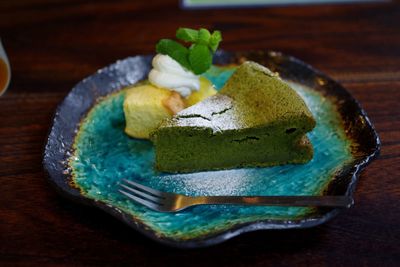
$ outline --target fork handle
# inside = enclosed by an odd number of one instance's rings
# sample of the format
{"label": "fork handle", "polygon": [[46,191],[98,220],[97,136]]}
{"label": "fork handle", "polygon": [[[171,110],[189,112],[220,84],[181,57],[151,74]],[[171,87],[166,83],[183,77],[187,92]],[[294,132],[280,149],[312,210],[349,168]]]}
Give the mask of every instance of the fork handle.
{"label": "fork handle", "polygon": [[244,196],[246,197],[238,196],[202,196],[198,197],[192,197],[191,201],[191,205],[219,204],[255,205],[262,206],[276,206],[299,207],[313,206],[316,207],[326,207],[349,208],[354,204],[354,200],[350,197],[346,196]]}

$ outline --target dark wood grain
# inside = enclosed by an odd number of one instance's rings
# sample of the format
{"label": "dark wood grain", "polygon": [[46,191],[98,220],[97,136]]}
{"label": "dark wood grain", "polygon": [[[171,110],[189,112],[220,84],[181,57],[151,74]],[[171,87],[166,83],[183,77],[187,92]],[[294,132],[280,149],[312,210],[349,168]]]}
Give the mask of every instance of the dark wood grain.
{"label": "dark wood grain", "polygon": [[[204,266],[400,266],[400,261],[400,51],[400,3],[396,1],[382,4],[328,5],[247,9],[186,11],[179,9],[177,1],[90,1],[76,0],[50,1],[21,0],[0,2],[0,34],[11,61],[13,77],[10,89],[0,100],[0,266],[7,266],[91,266],[95,265],[170,266],[180,265]],[[224,35],[223,49],[230,50],[271,49],[293,55],[309,63],[342,82],[360,102],[375,125],[383,144],[380,157],[363,172],[355,194],[356,205],[328,223],[312,229],[299,230],[253,232],[211,248],[185,251],[171,249],[154,243],[102,212],[77,205],[60,198],[47,183],[41,165],[43,147],[55,108],[74,84],[104,66],[118,59],[137,54],[152,53],[156,40],[172,35],[178,26],[196,27],[200,26],[222,30]]]}

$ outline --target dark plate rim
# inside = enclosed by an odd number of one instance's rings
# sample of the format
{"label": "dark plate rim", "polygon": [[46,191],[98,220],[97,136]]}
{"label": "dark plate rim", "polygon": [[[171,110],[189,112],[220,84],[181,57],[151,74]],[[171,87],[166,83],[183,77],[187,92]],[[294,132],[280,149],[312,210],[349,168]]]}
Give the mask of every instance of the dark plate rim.
{"label": "dark plate rim", "polygon": [[[90,199],[81,194],[79,190],[71,185],[71,175],[67,167],[67,160],[70,155],[77,128],[80,122],[99,98],[145,78],[149,69],[152,55],[139,55],[121,60],[99,70],[76,85],[58,106],[54,115],[52,127],[50,128],[43,153],[43,163],[47,179],[60,195],[75,202],[99,208],[110,214],[151,239],[166,245],[179,248],[196,248],[214,245],[225,241],[241,234],[257,230],[278,229],[309,228],[325,223],[340,213],[342,209],[320,209],[309,218],[294,220],[264,220],[236,225],[231,229],[199,239],[177,240],[160,236],[141,222],[119,209],[100,201]],[[340,102],[339,111],[345,122],[349,137],[359,144],[353,153],[358,155],[354,164],[348,166],[336,175],[326,190],[325,194],[352,196],[360,173],[371,161],[379,155],[381,143],[377,133],[366,113],[346,89],[337,82],[297,58],[272,51],[256,51],[236,52],[218,51],[214,59],[216,64],[226,64],[235,63],[248,59],[256,61],[279,73],[284,77],[289,73],[297,75],[285,78],[298,81],[323,91],[329,97],[335,97]],[[120,75],[125,75],[119,83],[112,82]],[[109,87],[98,87],[107,82]],[[132,75],[126,75],[127,71],[131,71]],[[66,113],[71,110],[74,112]]]}

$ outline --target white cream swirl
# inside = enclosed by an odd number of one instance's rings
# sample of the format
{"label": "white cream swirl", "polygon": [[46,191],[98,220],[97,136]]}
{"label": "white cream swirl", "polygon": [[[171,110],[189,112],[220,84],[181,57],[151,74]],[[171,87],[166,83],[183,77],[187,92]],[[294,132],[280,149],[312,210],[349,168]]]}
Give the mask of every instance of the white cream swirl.
{"label": "white cream swirl", "polygon": [[148,78],[151,83],[156,86],[160,88],[164,88],[170,90],[178,92],[183,97],[188,97],[192,91],[198,91],[200,88],[200,82],[199,77],[191,72],[186,70],[176,61],[167,55],[158,54],[153,58],[152,63],[153,68],[150,72]]}

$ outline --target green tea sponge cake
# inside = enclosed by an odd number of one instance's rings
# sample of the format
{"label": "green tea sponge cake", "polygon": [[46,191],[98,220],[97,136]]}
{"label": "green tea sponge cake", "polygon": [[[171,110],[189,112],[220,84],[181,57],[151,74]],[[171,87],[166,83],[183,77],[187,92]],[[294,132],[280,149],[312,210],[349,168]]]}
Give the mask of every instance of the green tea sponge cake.
{"label": "green tea sponge cake", "polygon": [[305,163],[312,159],[313,153],[312,146],[305,134],[315,128],[315,121],[311,113],[301,97],[282,80],[266,68],[254,62],[246,62],[239,67],[219,93],[179,112],[170,119],[164,121],[157,130],[153,132],[151,136],[156,148],[156,168],[161,171],[170,172],[189,172],[242,167],[269,166],[293,163]]}

